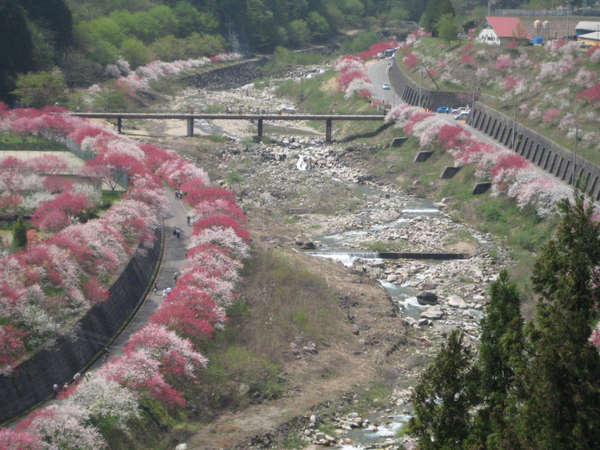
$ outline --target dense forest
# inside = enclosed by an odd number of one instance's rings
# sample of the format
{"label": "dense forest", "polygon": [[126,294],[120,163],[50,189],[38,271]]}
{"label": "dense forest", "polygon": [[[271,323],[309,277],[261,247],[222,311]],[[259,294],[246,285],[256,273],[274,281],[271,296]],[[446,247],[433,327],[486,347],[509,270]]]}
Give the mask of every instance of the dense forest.
{"label": "dense forest", "polygon": [[199,0],[178,1],[168,0],[0,0],[0,28],[2,63],[0,67],[0,98],[10,100],[19,76],[29,73],[29,83],[55,88],[85,86],[112,76],[110,67],[120,59],[127,61],[132,69],[156,59],[168,61],[214,55],[225,51],[270,52],[277,46],[296,48],[323,42],[339,33],[342,28],[363,27],[379,22],[385,25],[395,19],[419,19],[424,3],[413,0]]}
{"label": "dense forest", "polygon": [[[429,2],[414,0],[43,0],[0,0],[0,28],[2,63],[0,67],[0,99],[14,103],[19,77],[26,82],[55,92],[68,87],[81,87],[114,77],[114,67],[118,60],[127,61],[131,69],[157,59],[169,61],[210,56],[223,52],[234,51],[245,53],[269,53],[279,46],[293,48],[324,43],[351,29],[374,30],[391,26],[399,20],[420,20]],[[481,0],[453,0],[453,5],[460,23],[485,14],[486,8]]]}

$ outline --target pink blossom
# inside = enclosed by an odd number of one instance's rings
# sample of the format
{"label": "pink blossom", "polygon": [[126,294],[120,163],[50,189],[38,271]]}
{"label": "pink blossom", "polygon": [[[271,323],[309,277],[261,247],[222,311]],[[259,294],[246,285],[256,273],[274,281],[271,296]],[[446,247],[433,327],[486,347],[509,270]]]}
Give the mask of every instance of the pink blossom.
{"label": "pink blossom", "polygon": [[496,69],[502,72],[506,72],[512,65],[512,60],[509,55],[504,54],[506,55],[500,55],[497,59],[495,66]]}
{"label": "pink blossom", "polygon": [[555,108],[550,108],[548,109],[547,109],[543,116],[542,120],[546,123],[554,123],[558,121],[561,115],[562,114],[560,110]]}

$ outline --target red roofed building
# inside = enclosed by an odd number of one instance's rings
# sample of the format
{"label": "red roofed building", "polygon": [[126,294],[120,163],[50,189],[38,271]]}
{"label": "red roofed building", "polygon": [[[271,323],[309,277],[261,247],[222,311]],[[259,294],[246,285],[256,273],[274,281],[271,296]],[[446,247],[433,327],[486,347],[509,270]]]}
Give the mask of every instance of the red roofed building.
{"label": "red roofed building", "polygon": [[499,45],[502,43],[507,43],[514,40],[518,42],[527,41],[531,39],[531,37],[528,33],[518,17],[494,17],[490,16],[486,17],[487,23],[486,27],[481,31],[477,37],[477,41],[493,45]]}

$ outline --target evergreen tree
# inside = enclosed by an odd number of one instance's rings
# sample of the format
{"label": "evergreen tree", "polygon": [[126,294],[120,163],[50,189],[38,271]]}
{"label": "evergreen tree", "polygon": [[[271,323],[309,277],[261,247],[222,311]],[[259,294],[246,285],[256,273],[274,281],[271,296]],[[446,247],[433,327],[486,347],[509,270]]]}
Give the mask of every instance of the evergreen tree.
{"label": "evergreen tree", "polygon": [[506,271],[502,271],[497,279],[490,287],[491,299],[481,323],[481,336],[478,361],[479,391],[482,404],[477,415],[476,425],[470,440],[472,444],[476,443],[487,448],[515,448],[515,438],[510,419],[514,413],[515,399],[519,390],[515,382],[515,377],[523,368],[523,320],[520,313],[520,297],[515,284]]}
{"label": "evergreen tree", "polygon": [[26,234],[27,230],[25,225],[21,216],[19,216],[13,226],[13,235],[12,240],[13,246],[20,248],[24,247],[27,243],[27,236]]}
{"label": "evergreen tree", "polygon": [[535,291],[541,295],[537,308],[536,322],[528,327],[530,360],[522,377],[526,393],[521,402],[519,418],[521,445],[530,448],[600,448],[600,358],[598,352],[588,340],[591,333],[591,312],[594,308],[599,291],[598,268],[600,264],[600,225],[592,220],[593,208],[585,206],[583,194],[579,193],[573,206],[564,200],[560,206],[564,216],[560,224],[555,238],[547,244],[535,265],[532,279]]}
{"label": "evergreen tree", "polygon": [[415,413],[409,424],[409,433],[419,439],[419,447],[423,449],[444,448],[458,448],[468,435],[470,423],[469,410],[474,403],[473,383],[475,374],[470,361],[471,357],[469,349],[463,343],[463,332],[455,328],[451,333],[432,363],[423,373],[412,397]]}
{"label": "evergreen tree", "polygon": [[455,19],[453,15],[449,14],[443,14],[438,20],[436,24],[436,30],[440,38],[448,42],[452,41],[457,40],[458,27]]}
{"label": "evergreen tree", "polygon": [[453,17],[455,16],[455,12],[450,0],[428,0],[426,6],[425,10],[420,20],[420,25],[426,30],[430,32],[435,36],[437,36],[437,23],[442,16],[448,14]]}
{"label": "evergreen tree", "polygon": [[9,93],[14,87],[15,76],[19,72],[24,72],[31,69],[33,65],[32,59],[33,51],[33,45],[31,35],[28,28],[26,18],[26,13],[16,0],[0,0],[0,55],[2,55],[0,66],[0,100],[9,100]]}

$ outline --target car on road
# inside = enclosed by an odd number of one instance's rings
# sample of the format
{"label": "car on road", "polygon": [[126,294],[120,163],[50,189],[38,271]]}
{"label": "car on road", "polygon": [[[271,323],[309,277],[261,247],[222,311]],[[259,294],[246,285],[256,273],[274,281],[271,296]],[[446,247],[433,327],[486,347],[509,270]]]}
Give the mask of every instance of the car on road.
{"label": "car on road", "polygon": [[457,114],[462,112],[464,111],[468,111],[469,108],[466,106],[460,106],[462,107],[452,108],[450,112],[453,114]]}
{"label": "car on road", "polygon": [[438,107],[436,111],[438,113],[450,113],[450,108],[445,106],[440,106],[442,107]]}
{"label": "car on road", "polygon": [[469,116],[470,112],[471,111],[462,111],[455,115],[454,118],[456,120],[467,120]]}
{"label": "car on road", "polygon": [[387,83],[383,83],[382,85],[382,89],[385,90],[390,90],[391,88],[389,84]]}

